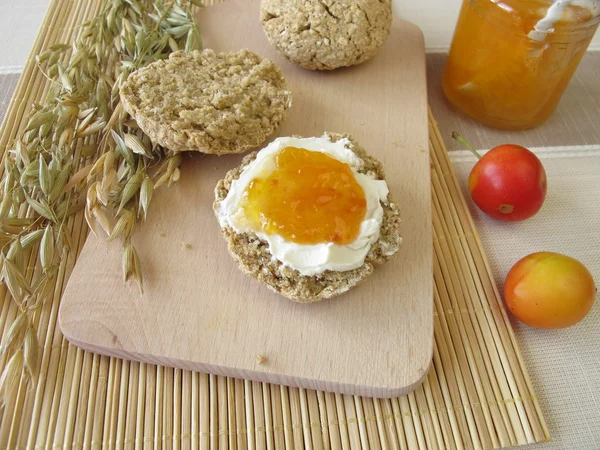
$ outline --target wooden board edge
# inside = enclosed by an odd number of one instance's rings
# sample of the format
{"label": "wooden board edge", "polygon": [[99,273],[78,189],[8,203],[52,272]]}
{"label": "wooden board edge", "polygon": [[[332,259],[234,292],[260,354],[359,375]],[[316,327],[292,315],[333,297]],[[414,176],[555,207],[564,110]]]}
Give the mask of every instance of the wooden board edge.
{"label": "wooden board edge", "polygon": [[308,389],[313,390],[372,398],[393,398],[402,396],[413,391],[422,384],[430,369],[433,357],[433,342],[427,359],[428,363],[416,379],[402,387],[389,387],[365,386],[339,383],[303,378],[256,370],[246,370],[182,360],[175,358],[159,356],[152,356],[118,349],[114,347],[101,347],[79,340],[77,336],[70,333],[70,329],[64,325],[59,310],[58,319],[58,324],[63,335],[71,344],[84,350],[102,355],[158,365],[180,368],[182,369],[247,380]]}

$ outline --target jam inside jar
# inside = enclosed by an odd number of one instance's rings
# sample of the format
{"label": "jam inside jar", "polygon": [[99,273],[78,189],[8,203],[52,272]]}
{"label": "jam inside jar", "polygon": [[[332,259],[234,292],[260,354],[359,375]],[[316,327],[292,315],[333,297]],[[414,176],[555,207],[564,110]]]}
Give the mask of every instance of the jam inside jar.
{"label": "jam inside jar", "polygon": [[553,20],[542,22],[555,2],[551,0],[463,0],[462,6],[442,80],[445,95],[452,104],[474,119],[490,126],[505,129],[527,129],[541,124],[551,116],[595,33],[600,19],[600,0],[573,1],[559,10],[559,14],[554,10]]}

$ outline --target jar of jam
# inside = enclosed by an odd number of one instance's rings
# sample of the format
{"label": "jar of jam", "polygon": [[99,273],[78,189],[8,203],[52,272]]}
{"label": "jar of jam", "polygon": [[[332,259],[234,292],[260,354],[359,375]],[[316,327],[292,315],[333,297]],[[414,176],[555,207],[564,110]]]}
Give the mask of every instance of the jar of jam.
{"label": "jar of jam", "polygon": [[494,127],[506,129],[526,129],[539,125],[551,116],[596,31],[600,18],[600,0],[565,1],[549,0],[463,0],[462,6],[447,62],[443,74],[443,89],[449,101],[473,119]]}

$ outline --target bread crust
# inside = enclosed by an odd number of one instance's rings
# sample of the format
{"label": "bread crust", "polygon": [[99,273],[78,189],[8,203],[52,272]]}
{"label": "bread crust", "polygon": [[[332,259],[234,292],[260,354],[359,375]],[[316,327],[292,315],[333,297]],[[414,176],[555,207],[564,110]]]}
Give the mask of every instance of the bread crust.
{"label": "bread crust", "polygon": [[[352,270],[342,272],[328,270],[317,276],[306,276],[275,259],[269,251],[268,244],[253,233],[238,233],[229,227],[222,228],[222,234],[227,243],[229,253],[237,261],[242,272],[252,276],[275,292],[299,303],[311,303],[336,296],[348,291],[366,279],[374,270],[375,264],[383,264],[398,252],[402,239],[400,235],[400,213],[398,205],[388,196],[388,204],[382,204],[384,214],[378,241],[372,245],[362,266]],[[382,164],[371,156],[348,135],[325,133],[334,142],[347,137],[352,145],[351,149],[363,160],[364,166],[358,171],[379,180],[384,180],[385,176]],[[257,151],[245,156],[240,166],[229,171],[223,179],[219,181],[215,189],[215,201],[213,207],[216,213],[219,208],[220,202],[224,200],[228,194],[233,181],[239,178],[244,168],[256,158]]]}
{"label": "bread crust", "polygon": [[284,119],[291,104],[291,95],[281,71],[274,63],[247,50],[231,53],[216,53],[212,50],[189,52],[178,51],[171,54],[168,59],[157,61],[130,74],[120,88],[121,100],[126,111],[133,116],[142,130],[155,142],[175,152],[194,151],[217,155],[243,152],[261,145],[277,128]]}

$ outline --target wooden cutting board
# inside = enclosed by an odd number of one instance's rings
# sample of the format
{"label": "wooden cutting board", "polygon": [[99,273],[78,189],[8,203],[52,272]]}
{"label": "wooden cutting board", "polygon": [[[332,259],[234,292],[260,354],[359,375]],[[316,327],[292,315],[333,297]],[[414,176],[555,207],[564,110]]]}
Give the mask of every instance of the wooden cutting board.
{"label": "wooden cutting board", "polygon": [[[247,47],[281,66],[294,96],[294,104],[278,135],[320,136],[325,131],[349,133],[384,164],[391,193],[401,206],[403,246],[395,259],[381,267],[362,285],[341,297],[311,305],[297,304],[277,295],[241,272],[229,255],[212,210],[214,184],[229,170],[239,164],[241,156],[219,156],[185,155],[180,183],[169,189],[161,188],[155,193],[148,220],[138,228],[134,238],[143,266],[146,292],[142,296],[135,285],[122,285],[120,242],[111,245],[91,235],[85,245],[62,299],[59,319],[62,332],[74,344],[99,353],[240,378],[364,396],[387,397],[398,396],[415,388],[423,379],[431,362],[433,341],[433,295],[430,178],[424,44],[420,29],[409,23],[396,19],[390,38],[380,53],[372,60],[357,67],[324,73],[306,71],[286,61],[270,47],[259,22],[259,1],[237,0],[206,8],[198,15],[205,47],[227,52]],[[256,355],[262,355],[266,359],[260,365]]]}

